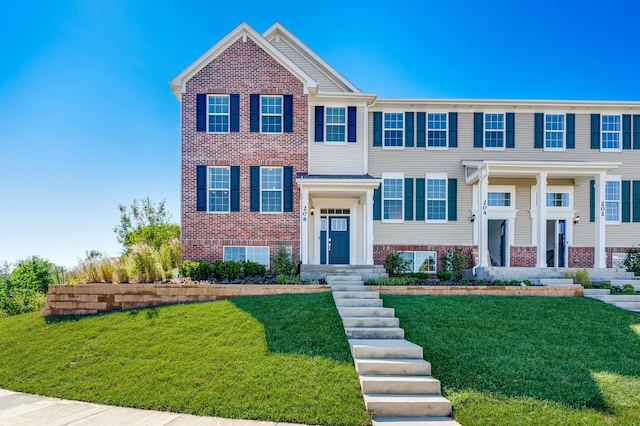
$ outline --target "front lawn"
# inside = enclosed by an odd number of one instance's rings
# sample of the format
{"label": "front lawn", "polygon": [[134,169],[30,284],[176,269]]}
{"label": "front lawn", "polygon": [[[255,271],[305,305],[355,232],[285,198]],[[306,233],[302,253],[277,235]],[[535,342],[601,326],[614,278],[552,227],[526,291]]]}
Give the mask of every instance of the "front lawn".
{"label": "front lawn", "polygon": [[442,381],[444,395],[453,402],[455,419],[466,426],[481,425],[640,425],[640,316],[591,299],[538,297],[455,296],[414,296],[382,295],[386,306],[394,308],[408,339],[424,348],[424,358],[432,363],[434,376]]}
{"label": "front lawn", "polygon": [[83,317],[46,321],[39,312],[0,319],[0,388],[105,404],[225,417],[331,425],[358,425],[371,423],[365,409],[343,328],[330,293],[250,297],[195,304],[166,306]]}

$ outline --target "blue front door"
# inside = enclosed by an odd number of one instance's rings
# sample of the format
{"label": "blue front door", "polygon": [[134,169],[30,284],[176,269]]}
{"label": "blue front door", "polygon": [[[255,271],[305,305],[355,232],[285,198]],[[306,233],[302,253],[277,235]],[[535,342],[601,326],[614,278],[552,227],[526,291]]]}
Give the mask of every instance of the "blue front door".
{"label": "blue front door", "polygon": [[321,216],[321,230],[320,234],[321,246],[321,255],[320,264],[349,264],[349,216]]}

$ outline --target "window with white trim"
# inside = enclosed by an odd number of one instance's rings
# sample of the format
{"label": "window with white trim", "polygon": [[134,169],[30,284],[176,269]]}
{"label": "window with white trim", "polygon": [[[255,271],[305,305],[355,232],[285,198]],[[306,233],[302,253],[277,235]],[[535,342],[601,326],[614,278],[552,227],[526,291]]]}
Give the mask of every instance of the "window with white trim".
{"label": "window with white trim", "polygon": [[487,192],[487,207],[511,207],[511,192]]}
{"label": "window with white trim", "polygon": [[404,113],[384,113],[383,127],[384,141],[384,147],[393,148],[403,148]]}
{"label": "window with white trim", "polygon": [[267,246],[223,246],[223,260],[227,261],[231,260],[236,261],[252,261],[263,265],[268,269],[270,264],[269,247]]}
{"label": "window with white trim", "polygon": [[401,174],[383,174],[382,193],[383,221],[402,221],[404,217],[404,176]]}
{"label": "window with white trim", "polygon": [[414,272],[418,272],[435,273],[437,269],[437,252],[433,251],[409,251],[405,252],[399,252],[404,259],[409,261],[409,271]]}
{"label": "window with white trim", "polygon": [[565,114],[545,114],[545,149],[552,150],[561,150],[565,148],[564,144],[565,126]]}
{"label": "window with white trim", "polygon": [[425,183],[426,189],[426,195],[425,199],[426,205],[426,221],[443,222],[447,220],[447,174],[426,174],[426,179]]}
{"label": "window with white trim", "polygon": [[546,206],[554,208],[566,208],[570,207],[570,194],[567,192],[546,192]]}
{"label": "window with white trim", "polygon": [[230,211],[230,167],[208,167],[207,190],[208,194],[207,198],[208,202],[207,212],[225,213]]}
{"label": "window with white trim", "polygon": [[501,149],[505,148],[505,113],[484,113],[484,148],[495,149]]}
{"label": "window with white trim", "polygon": [[325,142],[346,142],[346,107],[325,107]]}
{"label": "window with white trim", "polygon": [[260,100],[261,104],[260,106],[261,132],[268,133],[282,133],[283,111],[283,97],[280,95],[261,95]]}
{"label": "window with white trim", "polygon": [[208,120],[207,128],[209,133],[224,133],[229,132],[229,95],[207,95],[207,122]]}
{"label": "window with white trim", "polygon": [[447,137],[447,129],[448,121],[447,123],[448,113],[427,113],[427,148],[447,148],[448,144]]}
{"label": "window with white trim", "polygon": [[601,150],[621,150],[621,115],[601,115]]}
{"label": "window with white trim", "polygon": [[279,213],[283,212],[283,167],[260,167],[260,191],[261,213]]}
{"label": "window with white trim", "polygon": [[621,183],[620,179],[612,180],[605,180],[605,221],[612,223],[621,223]]}

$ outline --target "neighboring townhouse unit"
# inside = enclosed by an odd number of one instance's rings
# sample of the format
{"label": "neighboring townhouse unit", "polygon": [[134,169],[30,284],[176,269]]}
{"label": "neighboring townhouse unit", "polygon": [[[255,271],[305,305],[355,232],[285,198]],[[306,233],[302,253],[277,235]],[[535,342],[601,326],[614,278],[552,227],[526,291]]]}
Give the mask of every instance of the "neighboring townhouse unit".
{"label": "neighboring townhouse unit", "polygon": [[612,268],[628,248],[640,244],[640,102],[461,99],[385,98],[362,92],[277,22],[261,35],[243,22],[170,82],[181,104],[182,227],[183,257],[194,259],[247,259],[266,264],[280,245],[291,247],[303,264],[382,264],[388,251],[403,251],[415,270],[436,271],[440,255],[456,246],[476,251],[478,266],[569,267]]}

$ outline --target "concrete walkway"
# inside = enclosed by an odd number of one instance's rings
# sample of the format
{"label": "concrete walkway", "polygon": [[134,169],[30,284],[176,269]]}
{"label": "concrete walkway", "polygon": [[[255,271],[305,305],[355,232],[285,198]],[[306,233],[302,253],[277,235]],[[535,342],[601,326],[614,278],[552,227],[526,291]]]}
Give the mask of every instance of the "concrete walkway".
{"label": "concrete walkway", "polygon": [[128,408],[73,401],[21,393],[0,389],[0,426],[36,426],[40,425],[53,426],[73,425],[110,426],[129,425],[150,426],[273,426],[292,424],[263,421],[241,420],[199,416],[167,412]]}

